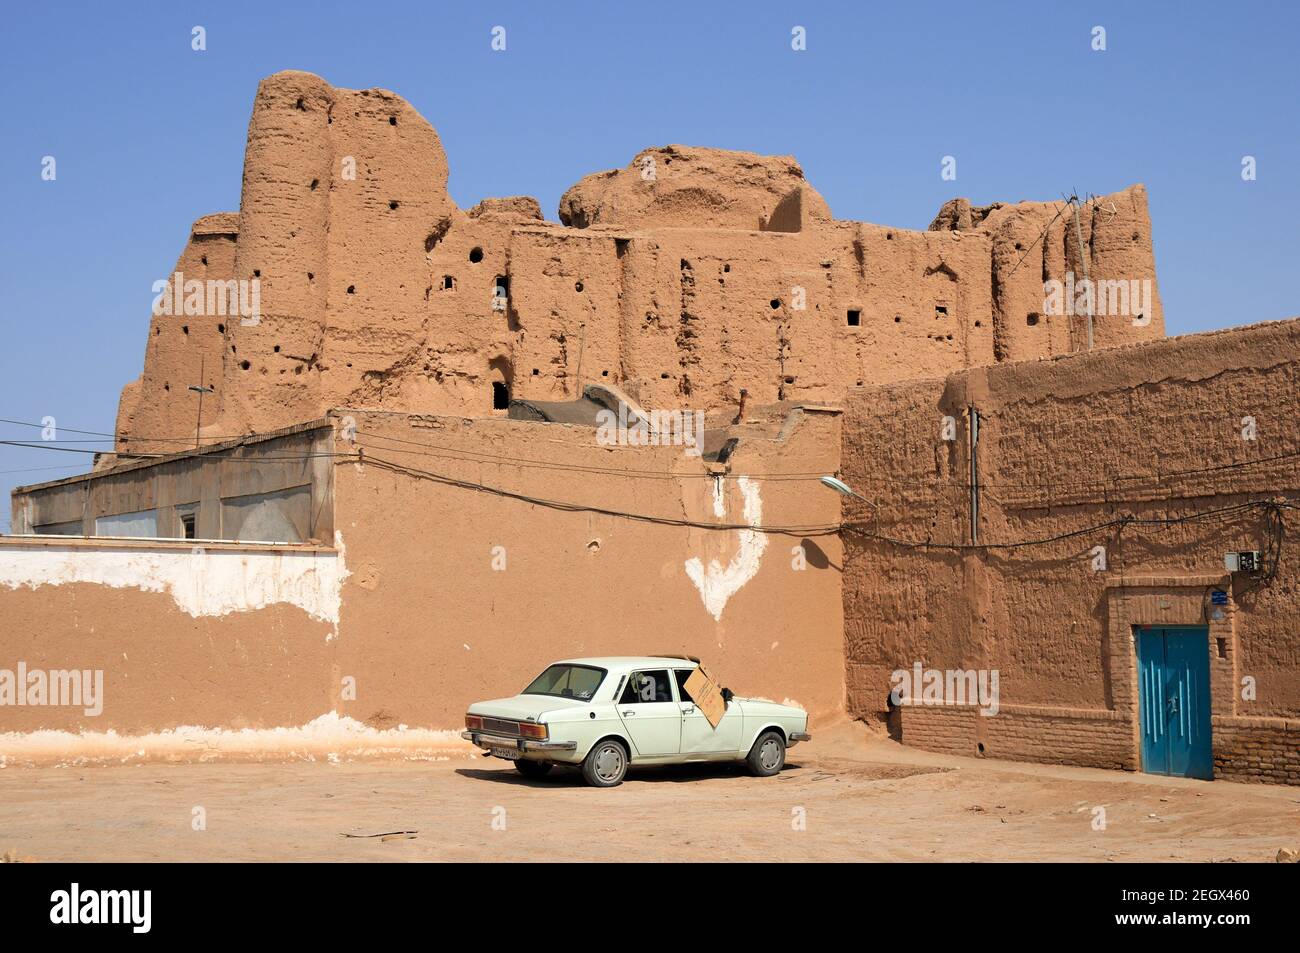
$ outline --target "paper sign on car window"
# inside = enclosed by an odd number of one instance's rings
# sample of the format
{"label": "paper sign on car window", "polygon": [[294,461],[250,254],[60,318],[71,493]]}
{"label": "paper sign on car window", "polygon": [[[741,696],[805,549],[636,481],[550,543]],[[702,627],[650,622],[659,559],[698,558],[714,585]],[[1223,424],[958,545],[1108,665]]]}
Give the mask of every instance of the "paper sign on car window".
{"label": "paper sign on car window", "polygon": [[684,685],[686,692],[690,695],[698,709],[702,712],[712,727],[716,728],[726,711],[726,704],[722,697],[721,688],[701,664],[687,679]]}

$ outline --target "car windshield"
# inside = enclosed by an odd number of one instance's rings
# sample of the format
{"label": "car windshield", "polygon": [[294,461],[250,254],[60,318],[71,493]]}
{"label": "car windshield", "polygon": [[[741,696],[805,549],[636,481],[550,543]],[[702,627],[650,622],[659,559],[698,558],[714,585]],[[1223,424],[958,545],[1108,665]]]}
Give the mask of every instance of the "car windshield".
{"label": "car windshield", "polygon": [[589,666],[569,664],[556,664],[549,667],[524,690],[523,694],[544,695],[569,698],[585,702],[589,702],[606,675],[606,670]]}

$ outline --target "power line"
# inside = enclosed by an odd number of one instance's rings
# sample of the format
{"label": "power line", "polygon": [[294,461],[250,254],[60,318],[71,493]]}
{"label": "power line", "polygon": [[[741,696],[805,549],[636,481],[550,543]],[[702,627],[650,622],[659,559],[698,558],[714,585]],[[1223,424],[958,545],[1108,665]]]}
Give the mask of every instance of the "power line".
{"label": "power line", "polygon": [[833,535],[840,530],[840,524],[789,526],[752,525],[747,523],[716,523],[653,515],[538,497],[485,484],[466,481],[367,455],[361,462],[415,478],[519,501],[567,512],[583,512],[669,526],[728,531],[751,531],[777,535],[822,536]]}

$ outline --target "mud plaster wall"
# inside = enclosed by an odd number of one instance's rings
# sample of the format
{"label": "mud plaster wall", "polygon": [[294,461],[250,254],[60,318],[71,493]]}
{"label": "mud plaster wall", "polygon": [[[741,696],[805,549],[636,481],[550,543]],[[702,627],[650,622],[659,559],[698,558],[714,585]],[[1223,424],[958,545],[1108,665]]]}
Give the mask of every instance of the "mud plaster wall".
{"label": "mud plaster wall", "polygon": [[[1300,640],[1300,573],[1291,544],[1285,549],[1272,584],[1251,593],[1245,578],[1228,579],[1222,565],[1226,550],[1267,549],[1263,513],[1251,512],[1173,526],[1114,528],[1026,549],[957,553],[902,547],[846,533],[845,605],[848,705],[859,716],[884,711],[891,671],[921,662],[928,668],[999,669],[1003,714],[991,718],[947,708],[905,708],[902,718],[905,742],[992,756],[1137,767],[1136,700],[1131,635],[1133,624],[1208,624],[1217,773],[1300,781]],[[1287,321],[1040,362],[959,373],[942,380],[886,387],[850,400],[845,420],[843,473],[880,508],[855,504],[844,513],[874,533],[915,541],[968,542],[970,530],[967,406],[980,411],[980,540],[985,543],[1050,537],[1128,514],[1145,518],[1176,517],[1254,499],[1297,499],[1295,418],[1300,410],[1300,322]],[[1279,751],[1278,735],[1292,739],[1291,753],[1252,763],[1244,738]],[[1209,590],[1217,586],[1230,592],[1223,620],[1210,619]],[[938,438],[943,415],[957,419],[957,439],[948,444]],[[1245,675],[1256,680],[1257,699],[1244,701],[1236,688]],[[1257,439],[1242,440],[1243,417],[1255,418]],[[1106,546],[1107,570],[1092,570],[1097,545]]]}
{"label": "mud plaster wall", "polygon": [[[522,398],[572,399],[593,379],[619,385],[647,407],[711,408],[734,404],[744,387],[754,400],[836,400],[852,388],[1073,351],[1083,345],[1079,323],[1043,315],[1043,280],[1082,270],[1079,244],[1056,203],[1019,203],[972,210],[968,202],[949,203],[926,232],[835,219],[794,159],[687,146],[647,148],[623,168],[589,175],[564,194],[557,225],[529,198],[487,199],[469,210],[459,209],[445,191],[449,164],[433,126],[400,97],[383,89],[346,90],[307,73],[288,71],[266,78],[257,89],[249,126],[240,210],[199,219],[175,267],[187,278],[260,281],[261,317],[255,324],[213,314],[151,317],[143,374],[123,389],[118,418],[119,448],[170,449],[194,428],[196,398],[184,388],[200,379],[217,392],[203,403],[203,435],[211,440],[294,424],[339,406],[478,415],[491,414],[494,381]],[[1114,322],[1098,329],[1100,346],[1163,336],[1145,189],[1135,186],[1086,206],[1080,226],[1093,278],[1152,280],[1154,297],[1148,325]]]}
{"label": "mud plaster wall", "polygon": [[[807,476],[835,469],[840,441],[837,413],[797,410],[742,440],[721,483],[679,447],[604,448],[589,428],[510,421],[346,412],[356,426],[355,443],[338,442],[337,452],[363,451],[367,462],[339,462],[334,469],[336,548],[242,546],[207,542],[201,555],[184,542],[5,539],[0,551],[0,668],[105,670],[103,715],[88,718],[79,708],[0,707],[0,732],[49,728],[137,734],[180,726],[263,728],[301,726],[330,710],[375,727],[456,728],[469,702],[517,692],[552,659],[577,654],[697,653],[736,692],[798,702],[818,718],[843,709],[843,650],[839,568],[843,558],[836,535],[703,531],[549,508],[433,481],[428,473],[533,496],[675,519],[824,528],[836,522],[836,499]],[[343,678],[355,678],[356,700],[343,698]]]}
{"label": "mud plaster wall", "polygon": [[[529,496],[680,520],[799,527],[833,526],[837,508],[834,497],[805,477],[837,459],[838,416],[800,411],[787,435],[742,440],[721,483],[705,476],[700,461],[677,448],[600,448],[590,427],[391,414],[359,414],[357,440],[369,462],[340,464],[335,477],[341,530],[348,542],[349,577],[345,587],[338,663],[343,674],[358,672],[358,699],[341,710],[368,724],[402,716],[421,724],[456,725],[468,701],[514,693],[555,658],[614,654],[681,653],[697,655],[736,693],[796,701],[817,718],[843,708],[843,665],[839,587],[840,548],[836,536],[716,531],[660,525],[589,512],[566,512],[394,471],[390,463]],[[696,560],[719,612],[717,619],[689,569]]]}

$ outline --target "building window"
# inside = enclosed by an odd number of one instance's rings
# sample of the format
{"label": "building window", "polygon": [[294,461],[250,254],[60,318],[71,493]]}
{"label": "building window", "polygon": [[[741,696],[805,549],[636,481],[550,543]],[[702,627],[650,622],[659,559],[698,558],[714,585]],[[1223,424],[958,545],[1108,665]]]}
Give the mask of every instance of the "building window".
{"label": "building window", "polygon": [[494,381],[492,384],[492,395],[493,403],[492,405],[494,410],[508,410],[510,402],[509,390],[506,384],[500,381]]}
{"label": "building window", "polygon": [[857,309],[849,309],[847,312],[847,322],[848,326],[856,327],[861,325],[861,312]]}
{"label": "building window", "polygon": [[196,539],[196,513],[192,512],[180,514],[180,521],[183,539]]}

